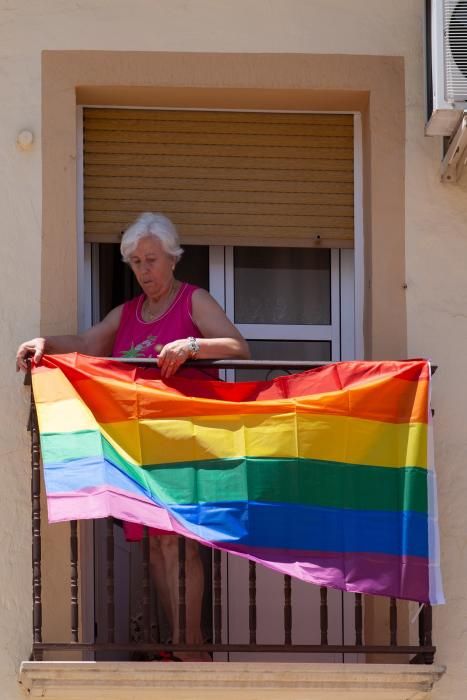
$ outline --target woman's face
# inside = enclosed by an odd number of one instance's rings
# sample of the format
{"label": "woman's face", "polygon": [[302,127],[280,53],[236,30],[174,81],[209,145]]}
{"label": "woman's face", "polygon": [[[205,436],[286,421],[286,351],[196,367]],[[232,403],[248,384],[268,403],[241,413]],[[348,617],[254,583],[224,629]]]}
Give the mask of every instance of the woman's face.
{"label": "woman's face", "polygon": [[137,245],[129,256],[129,264],[143,290],[147,296],[156,298],[170,286],[173,278],[174,258],[166,253],[162,246],[161,242],[153,236],[149,236],[140,239]]}

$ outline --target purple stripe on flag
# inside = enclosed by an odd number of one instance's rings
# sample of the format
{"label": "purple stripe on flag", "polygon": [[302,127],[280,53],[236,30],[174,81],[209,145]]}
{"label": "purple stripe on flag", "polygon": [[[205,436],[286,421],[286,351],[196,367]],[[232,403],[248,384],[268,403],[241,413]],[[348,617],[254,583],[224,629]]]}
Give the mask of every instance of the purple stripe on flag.
{"label": "purple stripe on flag", "polygon": [[231,545],[228,550],[240,555],[246,556],[270,568],[314,584],[348,591],[381,595],[429,603],[429,561],[423,557],[365,553],[348,553],[293,550],[279,550]]}

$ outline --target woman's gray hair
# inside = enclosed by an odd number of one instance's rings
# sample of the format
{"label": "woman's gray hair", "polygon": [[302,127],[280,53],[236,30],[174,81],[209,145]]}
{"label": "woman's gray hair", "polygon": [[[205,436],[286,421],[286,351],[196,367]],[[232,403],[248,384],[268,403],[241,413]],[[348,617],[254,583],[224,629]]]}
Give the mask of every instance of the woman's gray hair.
{"label": "woman's gray hair", "polygon": [[178,261],[182,257],[183,250],[180,246],[179,239],[175,226],[167,217],[159,213],[146,212],[141,214],[136,220],[123,234],[121,241],[120,249],[124,262],[129,262],[129,257],[137,245],[140,239],[149,236],[153,236],[161,242],[163,248],[167,254],[174,257]]}

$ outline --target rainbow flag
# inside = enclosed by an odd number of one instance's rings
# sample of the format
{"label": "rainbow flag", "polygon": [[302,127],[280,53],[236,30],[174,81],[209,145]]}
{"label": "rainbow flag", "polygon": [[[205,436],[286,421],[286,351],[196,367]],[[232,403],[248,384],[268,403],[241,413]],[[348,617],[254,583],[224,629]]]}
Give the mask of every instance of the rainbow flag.
{"label": "rainbow flag", "polygon": [[435,478],[430,449],[430,366],[425,360],[401,362],[345,362],[265,382],[232,383],[178,377],[163,382],[157,372],[111,360],[70,354],[44,357],[41,365],[33,369],[33,387],[38,416],[50,522],[111,516],[189,537],[315,584],[345,590],[436,603],[443,602],[439,563]]}

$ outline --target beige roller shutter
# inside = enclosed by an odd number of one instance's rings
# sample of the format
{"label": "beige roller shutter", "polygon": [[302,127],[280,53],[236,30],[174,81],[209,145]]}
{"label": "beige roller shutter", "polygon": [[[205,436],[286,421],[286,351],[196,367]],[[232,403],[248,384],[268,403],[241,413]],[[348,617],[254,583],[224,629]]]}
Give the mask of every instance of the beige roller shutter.
{"label": "beige roller shutter", "polygon": [[319,245],[323,247],[353,247],[353,115],[340,114],[264,113],[86,108],[84,112],[84,205],[85,239],[91,242],[118,242],[123,230],[143,211],[162,212],[171,218],[177,226],[183,242],[249,245]]}

